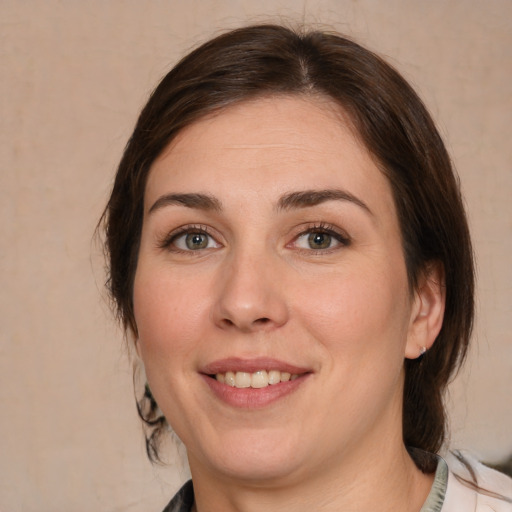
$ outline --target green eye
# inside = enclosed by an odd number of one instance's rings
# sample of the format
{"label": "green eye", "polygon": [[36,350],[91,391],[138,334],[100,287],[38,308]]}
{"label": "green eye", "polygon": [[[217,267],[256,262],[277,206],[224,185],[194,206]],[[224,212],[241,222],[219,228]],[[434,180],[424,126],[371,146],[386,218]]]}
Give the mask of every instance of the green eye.
{"label": "green eye", "polygon": [[195,250],[207,248],[209,244],[209,238],[207,234],[201,233],[190,233],[185,236],[185,241],[186,247],[190,250]]}
{"label": "green eye", "polygon": [[326,249],[330,247],[332,243],[332,237],[330,234],[323,232],[312,232],[308,235],[308,239],[307,239],[309,247],[316,250],[321,249]]}
{"label": "green eye", "polygon": [[190,230],[179,233],[173,236],[170,241],[164,245],[171,250],[177,250],[186,252],[197,251],[208,249],[219,248],[220,244],[210,235],[207,232],[194,230]]}
{"label": "green eye", "polygon": [[319,254],[323,252],[327,253],[331,250],[337,249],[342,247],[346,247],[350,245],[350,239],[346,236],[335,230],[335,228],[328,226],[315,226],[301,233],[294,241],[293,246],[298,249],[309,251],[315,251]]}

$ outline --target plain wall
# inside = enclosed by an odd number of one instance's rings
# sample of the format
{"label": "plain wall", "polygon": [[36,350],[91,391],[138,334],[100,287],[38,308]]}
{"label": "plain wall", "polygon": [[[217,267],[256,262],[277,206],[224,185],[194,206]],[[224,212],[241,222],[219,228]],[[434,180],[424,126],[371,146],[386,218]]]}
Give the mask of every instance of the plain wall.
{"label": "plain wall", "polygon": [[91,238],[107,197],[115,168],[138,113],[153,86],[182,54],[219,30],[246,23],[275,20],[282,16],[300,22],[321,23],[352,36],[389,59],[416,87],[436,119],[459,172],[468,208],[478,265],[478,318],[471,357],[449,396],[453,446],[470,448],[486,460],[495,461],[512,453],[512,333],[512,262],[512,173],[511,164],[512,2],[508,0],[355,1],[241,0],[113,0],[109,1],[1,0],[0,5],[1,48],[0,259],[1,280],[0,299],[0,510],[7,512],[160,511],[187,474],[179,464],[154,469],[145,458],[143,438],[134,405],[131,364],[126,355],[122,334],[113,321],[102,288],[104,278],[101,251]]}

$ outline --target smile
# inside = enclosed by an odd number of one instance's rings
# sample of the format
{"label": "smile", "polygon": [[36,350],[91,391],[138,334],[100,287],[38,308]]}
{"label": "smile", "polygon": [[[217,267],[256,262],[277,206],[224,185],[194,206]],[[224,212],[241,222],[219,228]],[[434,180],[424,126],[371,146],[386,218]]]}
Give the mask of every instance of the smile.
{"label": "smile", "polygon": [[214,378],[219,382],[235,388],[253,388],[258,389],[297,379],[299,375],[283,371],[275,370],[265,371],[267,370],[259,370],[252,373],[241,371],[229,371],[225,373],[217,373]]}
{"label": "smile", "polygon": [[297,366],[285,361],[267,357],[245,358],[233,357],[212,362],[201,368],[200,374],[212,393],[222,402],[232,407],[244,409],[260,409],[278,402],[282,399],[293,394],[303,387],[313,374],[312,368]]}

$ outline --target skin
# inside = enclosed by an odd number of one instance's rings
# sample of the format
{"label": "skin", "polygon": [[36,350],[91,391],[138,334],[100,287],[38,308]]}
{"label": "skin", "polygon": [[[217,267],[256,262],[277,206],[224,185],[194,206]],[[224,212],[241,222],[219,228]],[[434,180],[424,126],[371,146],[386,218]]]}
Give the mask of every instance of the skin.
{"label": "skin", "polygon": [[[186,445],[195,489],[197,511],[305,510],[334,511],[419,510],[430,489],[432,477],[417,470],[402,442],[403,359],[418,357],[422,347],[430,347],[441,327],[444,301],[439,272],[421,279],[418,290],[410,294],[397,216],[389,184],[357,137],[339,108],[320,98],[281,97],[261,99],[236,105],[185,128],[152,166],[145,193],[145,210],[139,258],[134,285],[134,308],[139,337],[136,343],[152,392],[174,430]],[[248,359],[268,356],[308,370],[308,374],[291,393],[263,407],[235,407],[225,403],[207,385],[201,371],[215,360],[234,357]],[[310,191],[341,190],[341,196],[313,204],[282,204],[287,194]],[[204,249],[189,250],[178,230],[186,226],[189,234],[207,230]],[[186,204],[161,198],[169,194],[206,194],[213,204]],[[328,247],[312,249],[307,237],[313,232],[322,233]]]}

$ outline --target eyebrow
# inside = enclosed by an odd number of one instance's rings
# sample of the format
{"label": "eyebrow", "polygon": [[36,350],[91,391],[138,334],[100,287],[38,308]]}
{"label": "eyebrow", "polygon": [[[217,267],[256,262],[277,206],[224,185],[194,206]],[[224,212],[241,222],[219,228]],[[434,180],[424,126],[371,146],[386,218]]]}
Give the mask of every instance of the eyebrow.
{"label": "eyebrow", "polygon": [[308,190],[288,193],[280,198],[277,205],[278,209],[286,210],[311,207],[329,201],[347,201],[360,207],[372,215],[374,214],[367,205],[359,198],[347,191],[339,189],[326,189],[324,190]]}
{"label": "eyebrow", "polygon": [[149,210],[150,214],[157,210],[170,205],[178,205],[208,211],[219,211],[222,209],[220,201],[213,196],[199,193],[185,193],[181,194],[175,193],[171,193],[162,196],[156,200]]}
{"label": "eyebrow", "polygon": [[[367,205],[360,199],[347,191],[339,189],[326,189],[324,190],[309,190],[292,192],[284,195],[280,198],[277,204],[277,210],[288,210],[312,207],[328,201],[346,201],[354,204],[360,207],[373,216],[373,213]],[[221,212],[222,205],[219,199],[211,195],[199,193],[170,193],[162,196],[155,201],[149,210],[150,214],[159,209],[172,205],[178,205],[200,210]]]}

